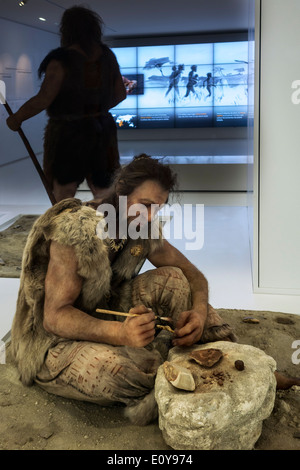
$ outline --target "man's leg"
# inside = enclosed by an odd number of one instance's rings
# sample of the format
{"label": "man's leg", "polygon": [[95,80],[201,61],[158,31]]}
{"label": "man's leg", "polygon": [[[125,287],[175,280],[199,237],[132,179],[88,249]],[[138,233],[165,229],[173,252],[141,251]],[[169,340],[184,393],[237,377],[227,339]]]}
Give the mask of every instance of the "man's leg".
{"label": "man's leg", "polygon": [[79,341],[75,342],[65,341],[59,343],[48,351],[45,362],[35,381],[42,388],[50,393],[69,398],[93,402],[104,406],[119,403],[131,406],[138,402],[153,389],[157,369],[162,362],[161,357],[157,351],[149,351],[143,348],[117,347],[98,343]]}
{"label": "man's leg", "polygon": [[57,202],[67,198],[73,198],[75,195],[78,187],[77,182],[74,182],[63,185],[59,184],[55,178],[53,181],[53,193]]}
{"label": "man's leg", "polygon": [[[160,267],[146,272],[136,277],[133,282],[132,289],[132,294],[133,306],[141,304],[152,308],[154,312],[161,316],[165,316],[172,317],[175,326],[181,312],[191,309],[191,295],[189,283],[181,270],[175,267]],[[211,305],[208,305],[208,314],[203,334],[200,341],[204,343],[221,340],[228,340],[235,341],[236,339],[231,327],[225,323]]]}
{"label": "man's leg", "polygon": [[[152,421],[157,415],[157,407],[154,396],[154,386],[157,369],[164,359],[165,343],[161,349],[158,340],[158,347],[154,344],[146,348],[136,348],[120,347],[88,342],[74,342],[66,341],[58,344],[49,350],[44,364],[36,379],[36,383],[47,391],[64,397],[94,402],[104,406],[113,404],[117,402],[127,405],[126,416],[135,424],[143,425]],[[189,309],[191,305],[191,299],[189,285],[185,277],[180,269],[167,267],[156,269],[140,275],[133,281],[132,300],[134,305],[143,304],[153,308],[158,314],[170,316],[176,321],[182,311]],[[214,327],[223,329],[223,322],[217,314],[209,324]],[[168,347],[170,338],[166,334],[166,340]],[[209,309],[208,318],[212,317],[210,312],[214,309]],[[157,338],[161,336],[162,331]]]}
{"label": "man's leg", "polygon": [[109,196],[111,192],[111,188],[109,187],[102,188],[98,186],[93,183],[91,178],[87,176],[86,180],[89,187],[93,195],[94,199],[99,200],[97,199],[102,200]]}

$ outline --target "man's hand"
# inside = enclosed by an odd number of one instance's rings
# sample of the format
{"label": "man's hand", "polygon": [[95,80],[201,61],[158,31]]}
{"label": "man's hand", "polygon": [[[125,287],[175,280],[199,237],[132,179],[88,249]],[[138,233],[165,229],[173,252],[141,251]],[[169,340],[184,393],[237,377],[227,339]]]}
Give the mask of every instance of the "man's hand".
{"label": "man's hand", "polygon": [[177,322],[175,330],[175,337],[173,341],[173,346],[190,346],[199,341],[202,335],[206,318],[206,314],[202,314],[198,311],[194,310],[190,310],[188,311],[182,312]]}
{"label": "man's hand", "polygon": [[15,117],[15,114],[14,114],[10,116],[9,116],[6,121],[7,125],[12,131],[16,131],[20,128],[21,124],[19,120]]}
{"label": "man's hand", "polygon": [[153,341],[155,334],[155,315],[153,311],[142,305],[130,309],[128,313],[137,314],[139,315],[135,317],[127,317],[125,321],[121,325],[121,332],[120,332],[122,339],[120,343],[131,347],[144,347]]}
{"label": "man's hand", "polygon": [[199,340],[202,335],[208,311],[208,284],[204,275],[181,253],[166,240],[163,240],[163,245],[152,253],[148,258],[151,263],[156,267],[167,266],[173,266],[181,269],[190,286],[192,303],[192,309],[188,311],[182,312],[177,322],[175,332],[176,335],[173,341],[173,346],[190,346]]}

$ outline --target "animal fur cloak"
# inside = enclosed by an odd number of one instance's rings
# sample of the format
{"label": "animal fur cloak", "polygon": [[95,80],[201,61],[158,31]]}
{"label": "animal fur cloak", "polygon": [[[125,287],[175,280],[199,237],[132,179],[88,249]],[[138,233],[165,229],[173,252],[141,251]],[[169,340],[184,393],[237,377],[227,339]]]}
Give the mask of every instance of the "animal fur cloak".
{"label": "animal fur cloak", "polygon": [[[25,385],[30,385],[41,368],[48,350],[60,341],[65,340],[46,331],[43,326],[43,313],[45,290],[45,281],[49,260],[49,248],[52,240],[64,245],[74,247],[78,265],[78,273],[83,280],[81,293],[74,306],[94,316],[97,307],[116,309],[126,311],[131,307],[130,281],[137,273],[141,264],[151,251],[161,244],[161,239],[147,239],[129,240],[113,264],[109,260],[109,239],[100,239],[96,234],[97,226],[103,229],[103,217],[98,215],[94,209],[83,205],[79,199],[68,199],[58,203],[37,219],[29,235],[24,251],[22,263],[22,269],[16,311],[12,327],[12,352],[20,373],[21,380]],[[133,251],[136,245],[142,246],[142,250]]]}

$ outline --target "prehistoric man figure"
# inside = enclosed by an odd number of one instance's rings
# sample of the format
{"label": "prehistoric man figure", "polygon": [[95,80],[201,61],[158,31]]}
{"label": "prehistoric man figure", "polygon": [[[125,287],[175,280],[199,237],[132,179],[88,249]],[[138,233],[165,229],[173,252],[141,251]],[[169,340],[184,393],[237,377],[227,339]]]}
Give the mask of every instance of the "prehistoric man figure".
{"label": "prehistoric man figure", "polygon": [[178,86],[181,75],[184,69],[184,65],[180,64],[177,69],[176,65],[172,67],[172,72],[170,76],[169,77],[169,86],[167,91],[165,94],[166,97],[172,89],[173,88],[174,88],[175,96],[176,94],[178,98],[179,96],[179,90]]}
{"label": "prehistoric man figure", "polygon": [[39,75],[43,80],[39,92],[31,98],[14,114],[7,119],[7,124],[11,130],[18,130],[22,122],[46,110],[49,118],[45,129],[44,144],[43,169],[57,202],[66,198],[75,196],[78,187],[85,178],[94,196],[103,198],[112,182],[114,173],[120,166],[116,124],[109,110],[126,98],[125,82],[121,75],[116,57],[111,50],[102,40],[102,20],[96,13],[85,7],[75,6],[66,10],[62,16],[60,27],[61,47],[51,51],[44,59],[39,68]]}
{"label": "prehistoric man figure", "polygon": [[[127,414],[134,423],[145,424],[155,418],[156,408],[153,390],[157,368],[165,359],[162,352],[172,345],[189,346],[199,341],[206,342],[227,338],[234,339],[232,330],[208,304],[208,286],[204,275],[159,234],[157,238],[118,239],[118,232],[115,239],[100,237],[105,228],[104,219],[95,209],[82,204],[79,200],[71,198],[58,203],[38,219],[32,229],[25,248],[16,313],[12,329],[12,351],[24,384],[37,383],[47,391],[66,397],[90,401],[104,405],[118,402],[127,405]],[[146,207],[146,220],[137,224],[137,231],[145,224],[151,226],[151,205],[165,205],[176,180],[170,168],[143,154],[119,171],[111,196],[105,202],[116,208],[117,221],[128,214],[120,214],[119,196],[127,196],[127,208],[139,203]],[[174,337],[164,330],[156,336],[155,315],[166,316],[173,318]],[[97,307],[140,314],[135,317],[128,317],[123,321],[112,321],[110,316],[96,313]],[[157,268],[136,276],[145,258]],[[127,225],[136,221],[135,216],[128,216]]]}
{"label": "prehistoric man figure", "polygon": [[[158,415],[154,395],[154,386],[157,369],[164,360],[171,345],[190,346],[199,341],[203,343],[219,340],[236,340],[230,325],[224,323],[208,302],[208,285],[204,275],[162,236],[160,231],[153,231],[153,204],[156,208],[166,203],[176,181],[170,168],[143,154],[120,170],[104,209],[116,208],[116,234],[111,238],[105,216],[99,214],[94,208],[83,205],[78,199],[67,199],[56,204],[37,220],[30,232],[24,252],[17,307],[12,329],[12,352],[24,384],[28,385],[35,382],[48,392],[70,398],[94,402],[103,406],[118,403],[126,405],[126,414],[135,424],[146,425]],[[131,224],[136,226],[136,234],[145,233],[145,227],[158,237],[123,237],[117,229],[125,219],[130,233]],[[172,317],[175,335],[164,330],[156,335],[155,315]],[[98,308],[139,314],[122,320],[95,312]],[[147,258],[156,268],[138,275],[141,265]],[[145,207],[143,217],[132,215],[131,210],[136,203]],[[127,196],[127,206],[119,205],[120,196]]]}
{"label": "prehistoric man figure", "polygon": [[203,82],[203,89],[205,86],[205,82],[206,84],[206,88],[208,92],[207,98],[211,96],[211,90],[212,86],[215,87],[213,80],[212,74],[211,73],[207,73],[207,77]]}
{"label": "prehistoric man figure", "polygon": [[198,76],[196,73],[197,67],[198,66],[195,65],[191,66],[191,70],[188,75],[188,81],[186,87],[186,93],[184,97],[188,97],[191,91],[194,95],[198,96],[194,88],[195,85],[197,84]]}

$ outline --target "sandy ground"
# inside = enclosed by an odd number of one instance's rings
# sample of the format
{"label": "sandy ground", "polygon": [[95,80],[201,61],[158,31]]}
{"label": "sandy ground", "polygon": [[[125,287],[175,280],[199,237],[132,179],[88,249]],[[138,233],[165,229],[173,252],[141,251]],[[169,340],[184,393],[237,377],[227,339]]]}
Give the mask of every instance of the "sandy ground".
{"label": "sandy ground", "polygon": [[22,216],[8,228],[0,232],[0,277],[13,278],[20,278],[22,255],[23,251],[29,231],[38,216],[34,215],[26,215]]}
{"label": "sandy ground", "polygon": [[[107,408],[51,395],[35,386],[26,388],[19,382],[17,371],[10,362],[8,346],[6,364],[0,365],[0,449],[19,450],[139,450],[171,450],[164,441],[157,421],[145,427],[134,426],[123,417],[123,406]],[[294,361],[300,358],[300,351],[291,347],[296,338],[300,340],[300,316],[267,312],[251,312],[236,310],[219,310],[225,320],[234,326],[240,342],[258,347],[276,359],[278,370],[292,376],[300,376],[300,365],[293,364],[292,354],[294,353]],[[261,435],[255,446],[255,450],[300,450],[300,386],[294,386],[288,390],[277,391],[274,409],[270,417],[264,421]],[[259,323],[251,324],[242,320],[249,315],[255,316]]]}
{"label": "sandy ground", "polygon": [[[19,450],[84,450],[171,450],[164,441],[157,421],[145,427],[134,426],[124,418],[122,406],[110,408],[105,408],[89,403],[84,403],[50,395],[36,386],[26,387],[20,383],[17,372],[10,360],[10,351],[8,345],[5,364],[0,364],[0,449]],[[300,345],[293,349],[293,342],[300,339],[300,315],[292,315],[268,312],[251,312],[240,310],[220,310],[221,316],[234,327],[240,343],[249,344],[261,349],[276,360],[278,370],[290,376],[300,377]],[[300,450],[300,386],[294,386],[288,390],[277,391],[274,409],[270,417],[264,422],[262,433],[255,446],[255,450]],[[37,216],[24,216],[16,221],[12,226],[0,233],[0,276],[5,277],[19,277],[22,253],[28,231]],[[247,323],[242,320],[249,316],[255,317],[259,323]]]}

